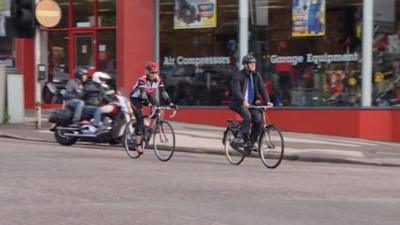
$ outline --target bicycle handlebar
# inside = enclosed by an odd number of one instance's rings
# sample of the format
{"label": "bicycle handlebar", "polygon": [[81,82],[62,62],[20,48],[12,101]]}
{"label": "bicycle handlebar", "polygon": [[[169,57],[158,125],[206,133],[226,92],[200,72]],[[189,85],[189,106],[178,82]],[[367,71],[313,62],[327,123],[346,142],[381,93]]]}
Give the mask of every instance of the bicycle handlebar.
{"label": "bicycle handlebar", "polygon": [[163,111],[164,110],[173,110],[173,112],[169,118],[171,118],[175,117],[175,116],[177,112],[177,107],[165,106],[153,106],[152,109],[152,113],[148,116],[151,118],[155,115],[157,110]]}
{"label": "bicycle handlebar", "polygon": [[273,107],[272,103],[271,105],[250,105],[249,108],[252,109],[260,109],[265,111],[266,110],[270,108],[274,108]]}

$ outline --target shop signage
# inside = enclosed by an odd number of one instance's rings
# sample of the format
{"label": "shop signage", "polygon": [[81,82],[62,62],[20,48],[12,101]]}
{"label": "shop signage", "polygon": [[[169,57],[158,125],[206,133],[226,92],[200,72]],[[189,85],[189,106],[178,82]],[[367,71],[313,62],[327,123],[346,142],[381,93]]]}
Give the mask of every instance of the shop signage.
{"label": "shop signage", "polygon": [[206,65],[225,64],[230,64],[230,57],[217,56],[215,57],[208,57],[190,58],[186,58],[182,56],[179,56],[175,58],[173,57],[164,57],[163,65]]}
{"label": "shop signage", "polygon": [[287,63],[294,65],[296,65],[302,63],[312,63],[317,64],[324,63],[343,62],[347,62],[358,61],[359,57],[358,53],[346,54],[329,54],[315,55],[311,53],[307,53],[309,54],[294,56],[284,56],[272,55],[270,60],[272,64]]}
{"label": "shop signage", "polygon": [[41,25],[48,28],[55,27],[60,22],[61,18],[62,15],[60,5],[59,7],[58,3],[53,0],[41,0],[36,6],[35,12],[36,18],[40,25]]}
{"label": "shop signage", "polygon": [[11,57],[13,56],[5,55],[0,55],[0,65],[4,65],[8,68],[12,68],[15,67],[15,63],[14,58]]}
{"label": "shop signage", "polygon": [[325,20],[326,4],[326,0],[292,0],[292,36],[294,37],[317,36],[321,36],[325,35]]}
{"label": "shop signage", "polygon": [[216,27],[216,20],[217,16],[216,5],[216,0],[175,0],[174,19],[174,29],[179,29],[202,28],[209,28]]}

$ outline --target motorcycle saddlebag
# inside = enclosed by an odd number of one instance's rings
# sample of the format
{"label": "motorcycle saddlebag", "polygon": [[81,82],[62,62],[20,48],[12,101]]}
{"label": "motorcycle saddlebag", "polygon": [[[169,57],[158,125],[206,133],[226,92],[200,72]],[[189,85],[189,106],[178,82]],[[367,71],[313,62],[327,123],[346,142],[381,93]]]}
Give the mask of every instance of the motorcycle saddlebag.
{"label": "motorcycle saddlebag", "polygon": [[58,125],[66,126],[72,123],[72,113],[70,110],[64,109],[56,109],[51,113],[48,121],[51,123],[60,124]]}

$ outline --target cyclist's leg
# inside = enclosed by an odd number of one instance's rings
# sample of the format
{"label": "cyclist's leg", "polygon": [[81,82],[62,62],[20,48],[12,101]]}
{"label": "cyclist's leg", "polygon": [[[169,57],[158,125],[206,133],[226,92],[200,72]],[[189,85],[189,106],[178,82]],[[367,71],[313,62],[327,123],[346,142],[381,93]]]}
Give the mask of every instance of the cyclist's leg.
{"label": "cyclist's leg", "polygon": [[134,107],[133,111],[136,121],[135,131],[134,132],[136,136],[136,141],[137,145],[140,145],[142,140],[141,139],[144,127],[144,124],[142,110],[142,104],[140,99],[138,98],[131,98],[130,100]]}
{"label": "cyclist's leg", "polygon": [[262,125],[262,111],[255,109],[250,109],[251,116],[253,125],[251,130],[250,139],[250,143],[252,148],[254,148],[254,144],[255,144],[261,131]]}
{"label": "cyclist's leg", "polygon": [[249,146],[250,124],[252,119],[250,111],[246,108],[242,106],[238,107],[231,107],[232,110],[239,114],[242,118],[242,123],[240,131],[240,133],[244,141],[243,146],[241,146],[245,148]]}

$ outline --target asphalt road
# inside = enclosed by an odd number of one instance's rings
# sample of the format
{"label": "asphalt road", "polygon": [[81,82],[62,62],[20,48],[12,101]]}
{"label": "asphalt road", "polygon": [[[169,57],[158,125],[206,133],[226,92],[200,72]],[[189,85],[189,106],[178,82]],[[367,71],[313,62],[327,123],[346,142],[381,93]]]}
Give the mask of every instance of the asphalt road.
{"label": "asphalt road", "polygon": [[319,225],[323,224],[382,225],[390,224],[398,225],[400,220],[400,168],[359,165],[284,161],[279,168],[274,170],[266,169],[257,158],[249,158],[240,166],[230,165],[223,155],[184,153],[178,151],[168,163],[161,162],[156,159],[153,152],[147,151],[144,156],[136,160],[130,160],[122,149],[110,148],[103,146],[82,146],[64,147],[57,144],[33,142],[8,139],[0,139],[0,225],[53,225],[60,224],[71,225],[149,224],[187,225],[222,224],[237,225],[250,224]]}

